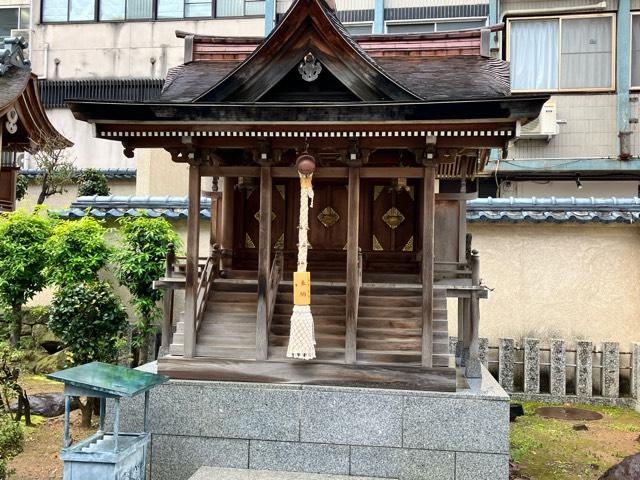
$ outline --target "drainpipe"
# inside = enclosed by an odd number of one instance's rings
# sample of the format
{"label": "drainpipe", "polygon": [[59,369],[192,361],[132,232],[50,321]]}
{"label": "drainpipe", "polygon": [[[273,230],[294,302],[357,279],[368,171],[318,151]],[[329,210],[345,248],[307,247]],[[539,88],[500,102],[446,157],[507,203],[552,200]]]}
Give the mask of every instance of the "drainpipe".
{"label": "drainpipe", "polygon": [[629,127],[630,107],[630,52],[631,36],[630,32],[631,28],[630,0],[618,0],[617,24],[616,75],[617,109],[617,126],[619,141],[618,155],[622,161],[631,157],[630,146],[630,136],[631,132]]}
{"label": "drainpipe", "polygon": [[269,35],[274,28],[276,13],[276,0],[265,0],[265,37]]}
{"label": "drainpipe", "polygon": [[374,15],[373,34],[384,34],[384,0],[374,0]]}

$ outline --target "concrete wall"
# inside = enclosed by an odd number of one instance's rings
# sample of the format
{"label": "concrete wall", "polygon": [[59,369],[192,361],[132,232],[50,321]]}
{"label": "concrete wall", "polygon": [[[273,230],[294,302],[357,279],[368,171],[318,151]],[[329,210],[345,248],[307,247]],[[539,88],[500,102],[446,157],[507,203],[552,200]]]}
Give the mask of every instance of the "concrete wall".
{"label": "concrete wall", "polygon": [[542,180],[538,181],[502,182],[500,186],[499,197],[548,197],[552,196],[561,197],[602,197],[607,198],[613,196],[624,198],[634,197],[640,195],[639,190],[640,182],[636,180],[622,181],[595,181],[581,180],[582,188],[578,189],[575,179],[566,181],[548,181]]}
{"label": "concrete wall", "polygon": [[[183,39],[176,38],[175,31],[181,30],[195,33],[222,36],[260,36],[264,34],[264,18],[187,20],[85,23],[77,24],[41,24],[36,26],[31,43],[31,55],[34,72],[40,75],[46,74],[49,79],[110,78],[116,77],[121,78],[139,77],[164,78],[168,69],[182,63],[184,58]],[[49,52],[47,66],[44,53],[47,47]],[[38,9],[34,8],[35,20],[39,18]]]}
{"label": "concrete wall", "polygon": [[[480,335],[488,337],[491,345],[495,345],[499,337],[535,337],[547,342],[549,338],[579,339],[601,342],[607,340],[619,342],[622,351],[631,351],[630,342],[640,338],[640,296],[637,289],[640,284],[640,227],[624,225],[525,224],[471,224],[469,230],[473,235],[473,247],[480,252],[481,277],[486,285],[493,289],[488,300],[481,301]],[[457,303],[449,301],[450,335],[456,335]]]}
{"label": "concrete wall", "polygon": [[[618,141],[616,119],[616,94],[582,95],[573,95],[554,95],[550,100],[556,103],[557,111],[557,120],[562,123],[558,125],[559,134],[551,138],[549,142],[545,140],[519,140],[510,147],[508,153],[508,158],[520,159],[533,158],[589,158],[612,157],[617,156],[617,145]],[[635,133],[637,129],[632,125]]]}
{"label": "concrete wall", "polygon": [[[499,2],[500,4],[500,9],[501,13],[511,10],[533,10],[542,9],[547,10],[551,8],[564,8],[579,7],[587,5],[599,3],[598,1],[594,0],[503,0]],[[617,0],[606,0],[606,11],[617,10]]]}

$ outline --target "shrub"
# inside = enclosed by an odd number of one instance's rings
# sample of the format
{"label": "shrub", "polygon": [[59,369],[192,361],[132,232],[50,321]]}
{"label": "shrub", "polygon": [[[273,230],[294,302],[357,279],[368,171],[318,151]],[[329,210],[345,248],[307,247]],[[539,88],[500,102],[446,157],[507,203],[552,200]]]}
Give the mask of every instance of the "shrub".
{"label": "shrub", "polygon": [[180,239],[169,222],[161,218],[136,217],[119,219],[122,246],[115,253],[117,278],[122,285],[128,288],[133,298],[133,304],[139,317],[136,323],[137,333],[133,340],[134,345],[140,347],[139,364],[144,363],[148,360],[152,336],[155,328],[155,324],[161,317],[161,311],[157,304],[162,297],[163,292],[153,288],[152,283],[164,274],[165,266],[165,258],[168,244],[180,245]]}
{"label": "shrub", "polygon": [[46,243],[46,249],[48,257],[47,266],[45,272],[51,283],[58,285],[67,285],[74,283],[96,281],[98,271],[107,264],[111,251],[105,239],[106,230],[100,222],[90,217],[84,217],[79,220],[60,221],[53,229],[53,234]]}
{"label": "shrub", "polygon": [[28,191],[29,181],[25,175],[21,174],[17,174],[16,179],[16,200],[19,201],[23,199],[26,195]]}
{"label": "shrub", "polygon": [[82,171],[78,178],[79,187],[78,192],[78,196],[94,196],[92,195],[105,196],[110,195],[110,191],[105,174],[95,169],[87,169]]}
{"label": "shrub", "polygon": [[43,273],[47,258],[45,244],[51,234],[51,220],[42,217],[37,213],[27,214],[21,211],[0,215],[0,302],[5,308],[5,315],[12,324],[13,330],[11,337],[12,346],[16,346],[20,338],[22,326],[22,306],[46,285],[46,279]]}
{"label": "shrub", "polygon": [[23,429],[20,423],[13,421],[10,415],[4,413],[0,413],[0,479],[4,480],[9,477],[10,471],[8,465],[11,459],[17,455],[23,450],[24,442],[24,434]]}
{"label": "shrub", "polygon": [[[78,365],[93,361],[114,362],[117,358],[124,334],[128,328],[127,315],[119,298],[114,294],[111,286],[106,282],[91,282],[61,286],[57,291],[52,302],[49,327],[63,342],[71,354],[73,364]],[[88,398],[86,403],[81,405],[83,427],[90,427],[93,410],[93,402]]]}

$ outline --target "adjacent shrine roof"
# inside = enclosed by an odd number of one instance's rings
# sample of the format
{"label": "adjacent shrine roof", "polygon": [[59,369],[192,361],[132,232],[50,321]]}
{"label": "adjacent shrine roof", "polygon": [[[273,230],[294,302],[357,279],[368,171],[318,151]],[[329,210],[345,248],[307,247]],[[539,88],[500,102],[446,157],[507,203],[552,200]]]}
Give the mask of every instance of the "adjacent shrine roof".
{"label": "adjacent shrine roof", "polygon": [[73,145],[57,131],[50,122],[41,103],[37,86],[37,77],[31,72],[30,63],[23,58],[22,49],[28,45],[21,36],[16,38],[5,38],[0,45],[0,120],[0,128],[3,128],[1,149],[8,150],[28,150],[44,142],[54,142],[62,148]]}

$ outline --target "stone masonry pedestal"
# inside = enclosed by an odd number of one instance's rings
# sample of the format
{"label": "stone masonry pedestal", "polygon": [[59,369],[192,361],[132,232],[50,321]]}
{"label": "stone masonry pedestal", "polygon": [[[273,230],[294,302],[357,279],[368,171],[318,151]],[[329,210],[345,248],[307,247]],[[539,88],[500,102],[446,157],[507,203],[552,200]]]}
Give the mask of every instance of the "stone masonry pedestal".
{"label": "stone masonry pedestal", "polygon": [[[151,480],[186,480],[202,466],[317,473],[351,476],[393,478],[404,480],[507,480],[509,452],[509,397],[483,366],[481,378],[469,380],[469,388],[452,393],[315,386],[215,382],[171,381],[153,390],[150,397],[151,465]],[[123,429],[135,429],[140,420],[141,403],[134,398],[123,410]]]}

